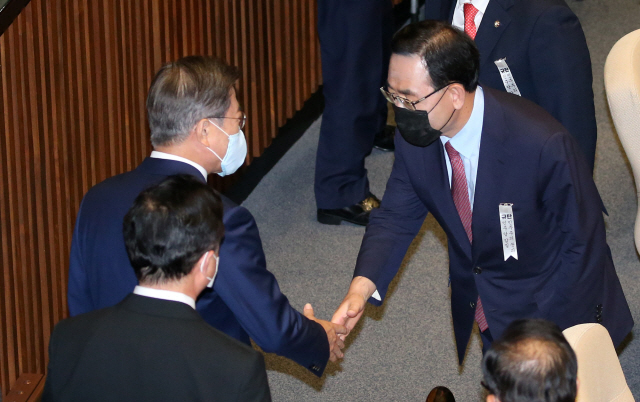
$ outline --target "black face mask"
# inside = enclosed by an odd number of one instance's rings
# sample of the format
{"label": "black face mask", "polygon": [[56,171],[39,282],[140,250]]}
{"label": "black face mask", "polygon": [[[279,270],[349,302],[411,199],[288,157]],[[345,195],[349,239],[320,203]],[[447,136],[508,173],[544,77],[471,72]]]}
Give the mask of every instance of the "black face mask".
{"label": "black face mask", "polygon": [[[393,107],[395,115],[395,120],[399,131],[405,141],[412,145],[420,147],[426,147],[438,139],[442,134],[442,129],[447,125],[456,109],[452,113],[447,121],[440,129],[436,129],[431,126],[428,115],[430,113],[422,110],[410,110],[399,107],[394,104]],[[444,95],[432,109],[433,110],[437,106]]]}

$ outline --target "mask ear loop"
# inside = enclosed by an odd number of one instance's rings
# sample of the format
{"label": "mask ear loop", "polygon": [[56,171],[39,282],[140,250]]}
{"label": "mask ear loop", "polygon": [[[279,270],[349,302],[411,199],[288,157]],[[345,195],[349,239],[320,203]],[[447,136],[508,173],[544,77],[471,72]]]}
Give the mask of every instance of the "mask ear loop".
{"label": "mask ear loop", "polygon": [[[427,112],[428,114],[435,109],[440,102],[443,98],[450,87],[450,85],[449,85],[441,97],[431,110],[432,111]],[[452,117],[456,110],[455,107],[454,109],[448,120],[445,123],[438,131],[442,131],[442,130],[450,121]]]}
{"label": "mask ear loop", "polygon": [[[213,278],[206,276],[206,274],[204,270],[204,266],[206,259],[206,258],[202,260],[200,267],[200,271],[204,274],[205,274],[205,278],[211,281]],[[217,269],[217,263],[216,265],[216,271]]]}
{"label": "mask ear loop", "polygon": [[454,108],[453,112],[452,113],[447,121],[438,131],[442,131],[443,128],[448,124],[451,119],[453,115],[457,109]]}
{"label": "mask ear loop", "polygon": [[226,137],[230,137],[231,136],[227,133],[220,127],[216,124],[210,119],[207,119],[210,123],[216,127],[226,135],[228,136]]}
{"label": "mask ear loop", "polygon": [[[226,135],[227,135],[228,139],[230,137],[228,133],[227,133],[221,128],[217,125],[210,119],[207,119],[210,123],[216,127]],[[212,148],[208,147],[206,148],[211,151],[220,161],[223,161],[223,157],[222,159]]]}
{"label": "mask ear loop", "polygon": [[441,101],[448,90],[450,86],[449,84],[441,97],[431,110],[426,113],[431,113],[438,105]]}

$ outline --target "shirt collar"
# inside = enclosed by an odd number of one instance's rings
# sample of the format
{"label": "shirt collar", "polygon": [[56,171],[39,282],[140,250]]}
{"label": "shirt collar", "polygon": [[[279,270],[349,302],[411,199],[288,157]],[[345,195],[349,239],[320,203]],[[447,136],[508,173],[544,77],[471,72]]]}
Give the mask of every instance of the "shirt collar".
{"label": "shirt collar", "polygon": [[186,304],[190,306],[194,309],[196,308],[196,304],[194,299],[187,295],[182,293],[173,291],[156,289],[138,285],[134,288],[133,293],[142,296],[165,300],[180,302]]}
{"label": "shirt collar", "polygon": [[156,151],[152,151],[150,157],[153,158],[172,160],[182,162],[190,165],[194,167],[200,171],[206,181],[208,175],[206,169],[200,165],[188,159],[175,155],[167,153]]}
{"label": "shirt collar", "polygon": [[484,95],[482,87],[478,86],[475,93],[473,109],[469,119],[460,131],[451,138],[444,136],[440,137],[443,145],[450,140],[453,148],[465,157],[470,159],[473,156],[479,154],[480,143],[483,124],[484,110]]}
{"label": "shirt collar", "polygon": [[469,3],[474,5],[479,11],[480,13],[484,14],[490,0],[458,0],[456,8],[462,8],[465,3]]}

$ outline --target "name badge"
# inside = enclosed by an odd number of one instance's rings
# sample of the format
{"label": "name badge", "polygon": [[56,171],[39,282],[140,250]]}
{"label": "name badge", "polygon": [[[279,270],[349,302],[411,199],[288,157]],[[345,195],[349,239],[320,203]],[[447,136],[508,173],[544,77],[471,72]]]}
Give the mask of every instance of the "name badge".
{"label": "name badge", "polygon": [[507,92],[520,96],[522,96],[516,84],[512,74],[506,62],[506,58],[505,58],[494,61],[494,62],[500,72],[503,83]]}
{"label": "name badge", "polygon": [[505,262],[510,256],[517,260],[518,256],[515,233],[514,218],[511,203],[500,203],[499,208],[500,222],[503,246],[504,260]]}

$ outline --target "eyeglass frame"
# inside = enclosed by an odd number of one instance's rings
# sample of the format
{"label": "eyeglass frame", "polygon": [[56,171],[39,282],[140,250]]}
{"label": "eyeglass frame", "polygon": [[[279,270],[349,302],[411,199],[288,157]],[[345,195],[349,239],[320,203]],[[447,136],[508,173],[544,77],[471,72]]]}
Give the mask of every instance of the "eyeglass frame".
{"label": "eyeglass frame", "polygon": [[214,119],[212,118],[219,119],[235,119],[240,120],[239,127],[240,130],[242,130],[245,126],[247,118],[246,114],[243,111],[243,117],[228,117],[222,116],[223,117],[212,116],[207,118],[210,119]]}
{"label": "eyeglass frame", "polygon": [[[431,96],[443,89],[451,85],[460,82],[456,81],[452,81],[429,94],[421,98],[416,101],[412,101],[399,95],[388,92],[384,87],[385,86],[380,87],[380,90],[387,101],[393,104],[395,104],[398,100],[405,109],[414,111],[418,109],[416,109],[416,105]],[[407,105],[411,105],[411,108],[407,107]]]}

